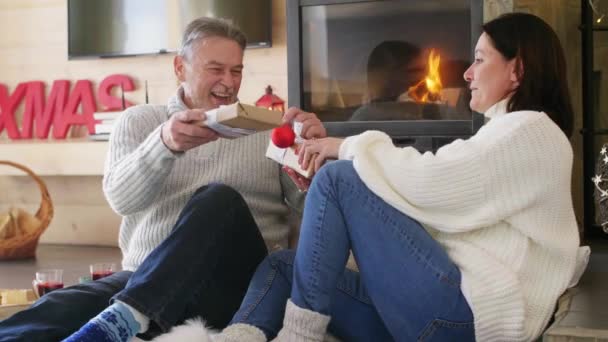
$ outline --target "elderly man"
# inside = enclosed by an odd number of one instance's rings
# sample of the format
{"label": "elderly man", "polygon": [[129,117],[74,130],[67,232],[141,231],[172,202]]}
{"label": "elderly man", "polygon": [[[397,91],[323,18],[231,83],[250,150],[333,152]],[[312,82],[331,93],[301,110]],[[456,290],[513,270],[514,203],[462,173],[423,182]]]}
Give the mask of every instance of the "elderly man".
{"label": "elderly man", "polygon": [[[112,135],[102,188],[112,208],[123,217],[118,240],[123,254],[123,271],[100,280],[55,291],[45,296],[32,307],[0,323],[0,341],[52,341],[68,337],[66,341],[125,341],[139,332],[153,337],[190,317],[201,316],[213,327],[224,328],[239,307],[253,273],[270,248],[287,245],[288,227],[287,221],[288,204],[298,200],[297,190],[276,164],[263,156],[269,140],[267,131],[232,140],[222,138],[214,131],[201,124],[208,110],[236,101],[242,78],[245,37],[241,31],[226,21],[200,17],[190,23],[184,33],[180,52],[174,59],[174,71],[180,83],[176,95],[170,98],[167,105],[142,105],[127,109],[119,119]],[[302,137],[307,138],[326,136],[325,128],[314,114],[290,108],[284,116],[285,123],[294,120],[302,123]]]}

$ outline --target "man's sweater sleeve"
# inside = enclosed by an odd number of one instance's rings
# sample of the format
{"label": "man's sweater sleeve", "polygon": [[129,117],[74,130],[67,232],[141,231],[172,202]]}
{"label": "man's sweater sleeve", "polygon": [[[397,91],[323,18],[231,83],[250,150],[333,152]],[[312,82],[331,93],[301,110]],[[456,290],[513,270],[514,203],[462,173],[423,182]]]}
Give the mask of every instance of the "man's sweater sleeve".
{"label": "man's sweater sleeve", "polygon": [[458,140],[441,148],[434,154],[430,152],[422,154],[412,147],[399,148],[394,146],[390,138],[384,133],[371,131],[346,139],[340,149],[340,159],[352,159],[357,172],[368,188],[398,210],[437,230],[454,233],[473,230],[494,224],[535,203],[545,192],[546,187],[562,184],[568,175],[569,161],[566,156],[569,146],[566,138],[553,123],[528,112],[527,116],[512,113],[481,129],[476,136],[466,140]]}
{"label": "man's sweater sleeve", "polygon": [[114,210],[121,215],[127,215],[141,210],[153,203],[172,168],[177,157],[165,146],[161,139],[161,120],[153,107],[149,106],[129,108],[117,121],[110,139],[110,145],[104,168],[103,191],[109,203]]}

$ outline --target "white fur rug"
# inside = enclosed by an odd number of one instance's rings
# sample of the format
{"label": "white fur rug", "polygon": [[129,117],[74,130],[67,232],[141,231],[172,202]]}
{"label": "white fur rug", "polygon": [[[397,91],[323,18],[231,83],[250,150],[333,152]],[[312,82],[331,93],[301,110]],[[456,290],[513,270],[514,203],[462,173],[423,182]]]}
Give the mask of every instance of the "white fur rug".
{"label": "white fur rug", "polygon": [[[218,333],[217,331],[206,328],[203,320],[199,318],[195,318],[186,321],[184,325],[177,326],[167,333],[157,337],[151,342],[212,342],[211,336]],[[328,334],[325,337],[324,342],[340,342],[340,340]],[[137,338],[136,338],[131,341],[134,342],[144,342]]]}
{"label": "white fur rug", "polygon": [[206,328],[203,320],[199,318],[195,318],[186,321],[184,325],[177,326],[167,333],[159,336],[152,340],[154,342],[212,342],[210,336],[217,332]]}

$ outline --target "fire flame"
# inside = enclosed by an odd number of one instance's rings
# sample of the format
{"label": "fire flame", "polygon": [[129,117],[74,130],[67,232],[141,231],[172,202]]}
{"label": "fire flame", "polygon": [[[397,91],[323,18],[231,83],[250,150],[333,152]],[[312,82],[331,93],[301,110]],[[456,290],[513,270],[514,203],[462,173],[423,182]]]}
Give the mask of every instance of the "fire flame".
{"label": "fire flame", "polygon": [[437,101],[441,100],[441,90],[443,88],[439,71],[440,59],[440,55],[435,53],[435,49],[431,49],[428,60],[428,73],[426,77],[415,85],[409,88],[408,89],[408,96],[417,102],[422,102]]}

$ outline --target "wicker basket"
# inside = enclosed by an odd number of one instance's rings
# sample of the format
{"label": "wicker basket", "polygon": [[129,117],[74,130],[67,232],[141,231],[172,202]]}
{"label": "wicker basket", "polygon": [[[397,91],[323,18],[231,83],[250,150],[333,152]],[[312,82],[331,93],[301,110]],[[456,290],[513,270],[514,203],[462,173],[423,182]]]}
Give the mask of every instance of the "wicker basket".
{"label": "wicker basket", "polygon": [[32,258],[36,256],[36,250],[40,236],[47,228],[53,216],[53,205],[46,185],[41,178],[28,168],[20,164],[4,160],[0,160],[0,165],[8,165],[22,170],[35,180],[39,187],[41,194],[41,204],[35,216],[39,221],[39,226],[35,229],[31,229],[27,234],[19,234],[13,237],[6,239],[0,239],[0,260]]}

